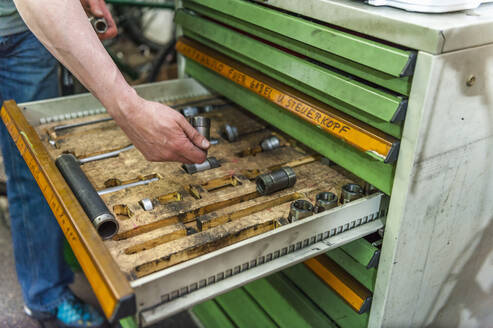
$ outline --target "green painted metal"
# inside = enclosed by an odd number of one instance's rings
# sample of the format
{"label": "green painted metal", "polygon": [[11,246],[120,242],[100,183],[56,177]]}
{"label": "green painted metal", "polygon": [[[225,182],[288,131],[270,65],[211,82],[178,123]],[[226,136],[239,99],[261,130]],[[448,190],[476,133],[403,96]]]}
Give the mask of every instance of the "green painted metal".
{"label": "green painted metal", "polygon": [[403,98],[369,86],[365,84],[295,56],[205,19],[186,13],[183,9],[176,13],[176,21],[185,28],[199,35],[253,60],[259,64],[254,67],[269,76],[269,72],[261,68],[268,67],[301,83],[305,84],[319,91],[338,99],[389,123],[395,118],[397,112],[401,110],[404,105]]}
{"label": "green painted metal", "polygon": [[[276,71],[264,66],[262,69],[264,73],[268,72],[268,75],[283,83],[304,93],[339,110],[388,134],[400,139],[402,135],[402,124],[389,123],[368,114],[352,106],[327,95],[317,90],[306,85],[302,84],[295,80],[282,74],[280,74]],[[184,29],[185,36],[189,37],[195,40],[205,44],[214,49],[249,66],[257,65],[257,63],[249,59],[218,44],[210,42],[189,30]]]}
{"label": "green painted metal", "polygon": [[303,264],[298,264],[282,271],[282,273],[306,295],[314,303],[341,328],[358,328],[367,326],[369,316],[368,312],[360,315],[356,312],[340,297],[328,286],[315,275]]}
{"label": "green painted metal", "polygon": [[395,77],[369,67],[347,59],[330,53],[309,45],[284,36],[278,33],[270,31],[248,22],[240,20],[217,11],[193,2],[185,1],[184,7],[223,23],[283,47],[350,74],[381,86],[397,93],[408,96],[411,88],[411,77]]}
{"label": "green painted metal", "polygon": [[186,60],[186,72],[208,87],[225,96],[286,133],[356,175],[373,185],[378,189],[387,194],[391,193],[392,186],[395,169],[394,165],[374,160],[367,155],[349,146],[342,141],[333,137],[321,130],[250,91],[241,87],[192,61]]}
{"label": "green painted metal", "polygon": [[116,5],[128,6],[141,7],[149,7],[153,8],[170,9],[174,9],[175,7],[173,2],[158,0],[146,0],[142,1],[138,0],[105,0],[105,2]]}
{"label": "green painted metal", "polygon": [[192,310],[193,313],[203,326],[205,328],[235,328],[235,326],[222,310],[216,303],[214,300],[210,300],[195,306]]}
{"label": "green painted metal", "polygon": [[411,51],[404,50],[358,36],[275,10],[249,2],[240,0],[191,0],[196,3],[261,27],[320,49],[376,69],[394,76],[401,76],[407,68],[410,58],[415,54]]}
{"label": "green painted metal", "polygon": [[367,268],[375,267],[377,263],[376,262],[379,256],[380,250],[374,246],[364,238],[361,238],[340,247],[343,251],[354,259],[359,263],[363,265]]}
{"label": "green painted metal", "polygon": [[263,279],[257,280],[243,287],[248,293],[269,315],[276,323],[279,327],[284,328],[299,327],[297,328],[310,327],[337,327],[325,314],[320,312],[319,309],[288,280],[279,274],[275,274]]}
{"label": "green painted metal", "polygon": [[[238,288],[230,292],[214,298],[217,303],[237,327],[273,327],[277,327],[275,323],[271,319],[264,311],[261,307],[259,307],[253,299],[242,289]],[[222,327],[221,325],[216,327]]]}
{"label": "green painted metal", "polygon": [[375,283],[377,271],[376,268],[368,269],[343,251],[342,249],[338,248],[327,252],[327,256],[339,265],[352,276],[368,289],[373,292],[374,290]]}
{"label": "green painted metal", "polygon": [[126,317],[128,318],[121,319],[119,322],[120,326],[123,328],[138,328],[138,325],[134,317]]}

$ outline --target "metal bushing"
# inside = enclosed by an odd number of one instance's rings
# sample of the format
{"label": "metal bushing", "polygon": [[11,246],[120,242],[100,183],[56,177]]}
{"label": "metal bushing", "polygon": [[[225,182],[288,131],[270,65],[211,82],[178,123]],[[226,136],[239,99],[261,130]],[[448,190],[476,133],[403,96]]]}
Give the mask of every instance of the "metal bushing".
{"label": "metal bushing", "polygon": [[290,207],[289,220],[291,222],[295,222],[305,218],[312,215],[314,210],[313,206],[309,201],[301,199],[300,199],[291,203]]}
{"label": "metal bushing", "polygon": [[142,207],[145,211],[149,211],[153,210],[154,206],[154,205],[151,199],[147,198],[140,200],[139,202]]}
{"label": "metal bushing", "polygon": [[263,151],[270,151],[280,147],[280,141],[278,137],[274,136],[271,136],[261,141],[260,145]]}
{"label": "metal bushing", "polygon": [[182,115],[188,118],[189,117],[195,116],[199,114],[199,108],[194,106],[189,106],[182,108],[180,111]]}
{"label": "metal bushing", "polygon": [[192,174],[203,171],[220,167],[221,166],[218,160],[214,157],[208,157],[203,163],[195,164],[183,164],[182,166],[185,171],[189,174]]}
{"label": "metal bushing", "polygon": [[364,192],[363,189],[360,185],[352,183],[348,183],[350,184],[347,184],[342,187],[341,196],[341,203],[344,204],[355,200],[360,198],[364,196]]}
{"label": "metal bushing", "polygon": [[210,129],[211,123],[210,119],[205,117],[199,116],[194,116],[196,117],[191,117],[188,119],[190,124],[203,136],[207,139],[209,140],[210,138]]}
{"label": "metal bushing", "polygon": [[105,18],[103,17],[92,17],[89,19],[91,24],[96,32],[96,33],[100,34],[104,34],[108,29],[108,24]]}
{"label": "metal bushing", "polygon": [[230,142],[232,142],[237,141],[239,137],[238,130],[236,126],[228,125],[230,124],[225,124],[222,130],[223,130],[224,137]]}
{"label": "metal bushing", "polygon": [[315,213],[319,213],[333,208],[338,206],[338,200],[337,195],[331,192],[321,192],[316,195],[316,200]]}
{"label": "metal bushing", "polygon": [[291,167],[283,167],[280,169],[269,173],[263,174],[258,176],[256,180],[256,187],[259,194],[266,195],[271,194],[277,191],[285,189],[293,186],[296,182],[296,175]]}

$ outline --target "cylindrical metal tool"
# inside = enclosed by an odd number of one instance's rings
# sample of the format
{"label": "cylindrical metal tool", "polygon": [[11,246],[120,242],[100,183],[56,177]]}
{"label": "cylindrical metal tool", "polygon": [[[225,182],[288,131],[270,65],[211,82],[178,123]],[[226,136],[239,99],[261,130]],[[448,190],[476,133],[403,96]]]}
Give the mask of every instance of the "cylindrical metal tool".
{"label": "cylindrical metal tool", "polygon": [[192,174],[202,171],[217,168],[221,166],[218,160],[214,157],[209,157],[203,163],[195,164],[183,164],[182,167],[187,173]]}
{"label": "cylindrical metal tool", "polygon": [[256,187],[258,192],[263,195],[268,195],[280,190],[294,186],[296,179],[296,175],[291,167],[283,167],[280,169],[269,173],[263,174],[258,176],[256,180]]}
{"label": "cylindrical metal tool", "polygon": [[108,24],[105,18],[103,17],[90,17],[89,20],[97,34],[104,34],[108,29]]}
{"label": "cylindrical metal tool", "polygon": [[334,193],[330,192],[321,192],[316,195],[316,200],[315,213],[319,213],[330,209],[338,206],[338,199],[336,195]]}
{"label": "cylindrical metal tool", "polygon": [[238,140],[239,136],[238,130],[236,126],[228,125],[230,124],[225,124],[222,130],[223,130],[224,137],[230,142],[233,142]]}
{"label": "cylindrical metal tool", "polygon": [[299,199],[291,203],[289,217],[289,221],[291,222],[295,222],[305,218],[312,215],[313,213],[313,206],[309,201],[301,199]]}
{"label": "cylindrical metal tool", "polygon": [[362,197],[363,197],[364,193],[363,194],[363,189],[360,185],[352,183],[348,183],[350,184],[347,184],[342,187],[341,196],[341,203],[344,204],[353,201]]}
{"label": "cylindrical metal tool", "polygon": [[261,141],[260,145],[263,151],[270,151],[280,147],[280,141],[278,137],[274,136],[269,136],[271,137],[266,138]]}
{"label": "cylindrical metal tool", "polygon": [[210,127],[211,123],[210,119],[205,117],[200,116],[197,116],[189,118],[189,123],[203,136],[207,139],[209,140],[210,138]]}
{"label": "cylindrical metal tool", "polygon": [[188,118],[189,117],[195,116],[199,114],[199,108],[194,106],[188,106],[183,108],[179,111],[183,114],[182,115]]}
{"label": "cylindrical metal tool", "polygon": [[56,159],[55,163],[64,178],[89,218],[102,238],[105,239],[111,238],[118,230],[118,223],[82,170],[78,160],[71,154],[63,154]]}

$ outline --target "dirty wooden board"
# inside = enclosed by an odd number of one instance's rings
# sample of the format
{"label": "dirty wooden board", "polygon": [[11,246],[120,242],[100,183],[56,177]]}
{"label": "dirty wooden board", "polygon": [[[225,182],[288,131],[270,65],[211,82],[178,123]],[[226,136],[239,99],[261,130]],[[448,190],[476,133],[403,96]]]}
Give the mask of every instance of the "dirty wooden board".
{"label": "dirty wooden board", "polygon": [[[130,188],[101,196],[110,210],[114,211],[120,224],[119,236],[130,234],[121,240],[104,241],[121,270],[131,277],[139,277],[175,264],[268,230],[274,229],[274,220],[288,215],[290,202],[281,203],[277,206],[235,218],[235,213],[249,213],[249,209],[297,191],[313,202],[317,191],[331,191],[339,195],[342,185],[357,180],[340,168],[327,166],[317,160],[294,168],[298,179],[295,187],[267,196],[255,196],[241,202],[218,209],[205,215],[213,218],[233,215],[234,220],[202,231],[198,229],[195,217],[189,215],[187,219],[168,220],[169,219],[219,202],[254,193],[256,184],[242,175],[242,171],[257,169],[264,172],[270,167],[301,159],[309,155],[309,151],[297,146],[288,138],[271,129],[267,129],[265,122],[253,118],[245,112],[233,106],[226,106],[203,115],[212,118],[211,136],[220,140],[219,144],[211,147],[207,156],[214,156],[221,161],[222,167],[192,175],[186,174],[179,163],[152,163],[145,160],[138,150],[134,149],[122,153],[117,157],[84,164],[82,168],[97,190],[104,189],[108,179],[130,180],[155,173],[160,179],[147,185]],[[49,131],[56,125],[88,121],[108,116],[103,114],[94,116],[38,126],[37,130],[53,158],[65,152],[71,152],[78,156],[88,156],[102,151],[123,148],[131,143],[113,121],[84,126],[57,133],[58,149],[48,144]],[[273,134],[280,137],[283,147],[270,152],[262,152],[253,156],[239,157],[238,153],[246,149],[258,146],[261,140]],[[174,192],[180,192],[182,200],[155,205],[152,211],[144,211],[139,202],[144,198],[153,199]],[[223,177],[234,174],[238,181],[236,185],[209,191],[200,187],[212,179]],[[239,141],[231,143],[220,137],[220,129],[226,123],[238,126],[242,135]],[[201,199],[195,199],[185,190],[191,184],[200,190]],[[143,227],[152,227],[142,232]]]}

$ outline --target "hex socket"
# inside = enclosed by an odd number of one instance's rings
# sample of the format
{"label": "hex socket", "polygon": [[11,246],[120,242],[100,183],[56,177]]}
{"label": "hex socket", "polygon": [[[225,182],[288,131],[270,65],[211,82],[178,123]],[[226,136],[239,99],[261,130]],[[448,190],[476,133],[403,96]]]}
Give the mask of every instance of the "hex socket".
{"label": "hex socket", "polygon": [[364,191],[362,187],[360,185],[352,183],[348,183],[350,184],[347,184],[342,187],[341,196],[341,203],[344,204],[355,200],[360,198],[364,196]]}
{"label": "hex socket", "polygon": [[266,138],[261,141],[260,145],[263,151],[270,151],[280,147],[280,141],[278,137],[274,136],[271,136]]}
{"label": "hex socket", "polygon": [[99,234],[104,239],[111,238],[118,230],[118,223],[82,170],[78,160],[71,154],[63,154],[56,159],[55,163],[67,183]]}
{"label": "hex socket", "polygon": [[338,199],[337,195],[331,192],[321,192],[316,195],[316,200],[315,213],[319,213],[333,208],[338,206]]}
{"label": "hex socket", "polygon": [[313,206],[309,201],[301,199],[299,199],[291,203],[290,207],[289,220],[291,222],[295,222],[305,218],[312,215],[314,210]]}
{"label": "hex socket", "polygon": [[195,164],[183,164],[182,167],[188,174],[193,174],[198,172],[207,170],[220,167],[221,166],[218,160],[214,157],[208,157],[203,163]]}
{"label": "hex socket", "polygon": [[256,180],[256,187],[259,194],[266,195],[271,194],[278,191],[294,186],[296,182],[296,175],[291,167],[282,167],[281,169],[268,173],[263,174],[258,176]]}
{"label": "hex socket", "polygon": [[210,139],[210,129],[211,123],[210,119],[205,117],[200,116],[197,116],[189,118],[189,123],[203,136],[208,140]]}

